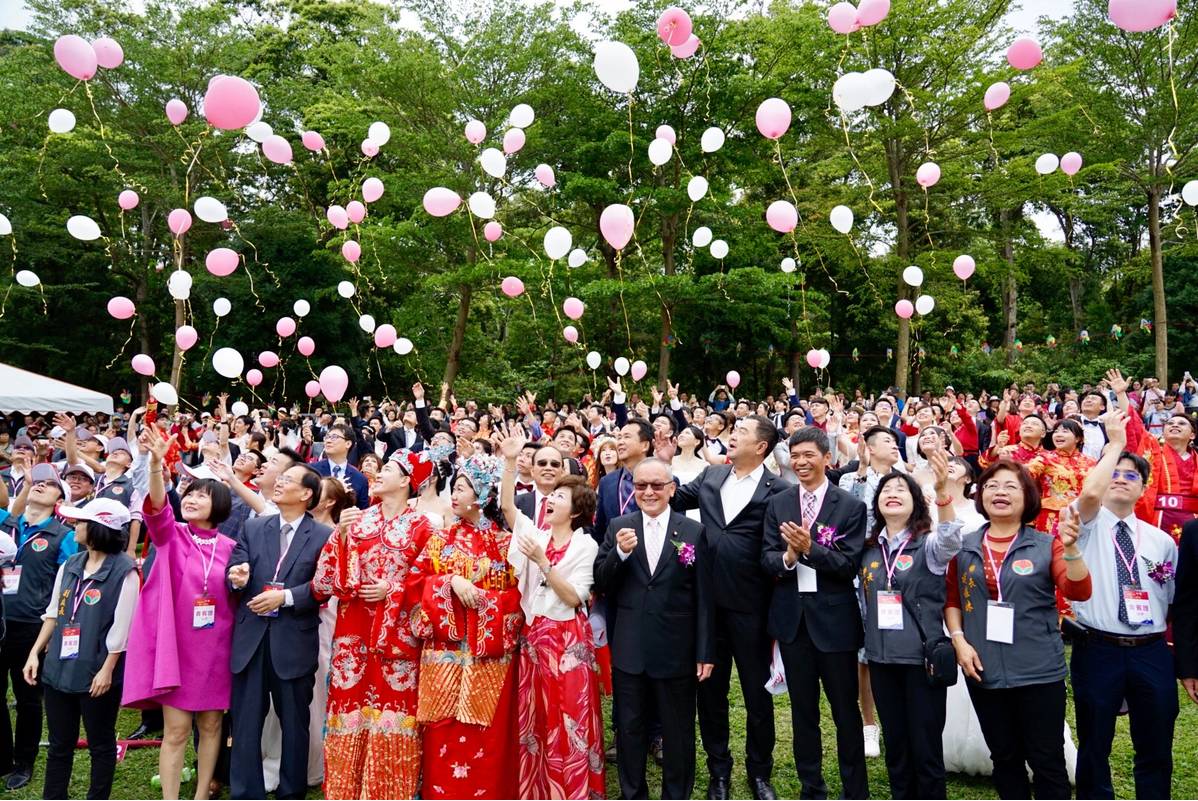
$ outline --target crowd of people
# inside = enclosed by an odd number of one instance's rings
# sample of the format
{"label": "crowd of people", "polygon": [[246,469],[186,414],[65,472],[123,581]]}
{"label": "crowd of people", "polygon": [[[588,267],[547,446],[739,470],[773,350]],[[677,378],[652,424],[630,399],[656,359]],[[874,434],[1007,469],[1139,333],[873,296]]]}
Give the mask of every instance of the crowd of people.
{"label": "crowd of people", "polygon": [[[691,798],[696,786],[696,722],[707,763],[706,798],[728,798],[738,750],[753,798],[774,798],[775,694],[789,695],[794,764],[804,797],[825,797],[820,692],[830,707],[843,797],[869,797],[867,759],[884,757],[892,798],[946,798],[946,772],[987,773],[1001,798],[1114,797],[1110,759],[1119,714],[1130,714],[1136,797],[1169,798],[1179,688],[1198,704],[1198,388],[1188,374],[1170,393],[1152,378],[1132,382],[1113,369],[1091,387],[1025,386],[913,396],[822,391],[801,399],[791,381],[760,402],[736,397],[727,385],[693,396],[668,383],[640,397],[610,377],[605,396],[558,404],[525,391],[509,405],[459,404],[444,386],[436,403],[416,384],[408,401],[353,399],[343,406],[240,408],[225,396],[195,414],[155,404],[110,415],[13,414],[0,431],[0,553],[4,630],[0,685],[16,699],[12,715],[0,715],[0,772],[11,792],[31,782],[44,724],[48,733],[43,797],[66,798],[82,722],[91,759],[89,798],[109,798],[116,769],[120,707],[141,709],[141,725],[126,740],[158,739],[162,797],[179,798],[194,741],[196,797],[300,798],[321,782],[326,798],[603,798],[611,762],[623,797],[648,798],[647,760],[661,764],[661,797]],[[745,742],[733,742],[728,712],[733,666],[744,698]],[[1066,724],[1066,681],[1072,682],[1076,733]]]}

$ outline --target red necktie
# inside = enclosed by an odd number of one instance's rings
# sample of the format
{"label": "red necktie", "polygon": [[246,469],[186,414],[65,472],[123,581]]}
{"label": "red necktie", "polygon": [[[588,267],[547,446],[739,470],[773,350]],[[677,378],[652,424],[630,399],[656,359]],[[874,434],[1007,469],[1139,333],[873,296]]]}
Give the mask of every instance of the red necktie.
{"label": "red necktie", "polygon": [[542,497],[538,513],[537,522],[537,527],[542,530],[545,530],[545,515],[547,499],[546,497]]}

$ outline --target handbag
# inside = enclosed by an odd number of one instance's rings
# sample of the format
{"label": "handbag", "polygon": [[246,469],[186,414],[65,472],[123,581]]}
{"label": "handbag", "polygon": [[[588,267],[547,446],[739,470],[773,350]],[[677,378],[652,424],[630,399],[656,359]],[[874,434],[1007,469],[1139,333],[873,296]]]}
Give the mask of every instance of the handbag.
{"label": "handbag", "polygon": [[902,604],[914,622],[923,646],[923,659],[928,682],[933,687],[950,687],[956,684],[958,677],[958,666],[954,647],[950,638],[941,634],[929,640],[915,610],[908,603],[905,593],[902,597]]}

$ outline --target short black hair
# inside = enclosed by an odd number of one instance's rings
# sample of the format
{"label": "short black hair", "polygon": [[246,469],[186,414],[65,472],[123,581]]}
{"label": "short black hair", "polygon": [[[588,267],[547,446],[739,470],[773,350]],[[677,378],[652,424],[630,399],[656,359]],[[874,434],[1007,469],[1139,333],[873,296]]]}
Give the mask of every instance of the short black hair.
{"label": "short black hair", "polygon": [[122,529],[109,527],[94,521],[83,521],[85,526],[87,546],[106,554],[116,554],[124,551],[127,545],[127,533]]}
{"label": "short black hair", "polygon": [[678,432],[677,428],[677,423],[672,414],[660,413],[651,418],[654,423],[659,419],[665,419],[668,423],[670,427],[671,436],[676,436]]}
{"label": "short black hair", "polygon": [[625,426],[631,425],[637,427],[637,435],[641,442],[652,444],[654,437],[654,431],[650,422],[642,418],[636,417],[634,418],[629,418],[625,424]]}
{"label": "short black hair", "polygon": [[211,510],[208,521],[214,528],[227,520],[230,514],[232,502],[229,488],[222,482],[216,479],[201,479],[190,483],[182,495],[181,499],[195,492],[206,495],[210,498]]}
{"label": "short black hair", "polygon": [[889,427],[881,425],[871,426],[862,436],[865,442],[868,444],[872,438],[880,434],[888,434],[894,439],[897,445],[897,438],[894,431]]}
{"label": "short black hair", "polygon": [[1108,407],[1108,400],[1106,394],[1096,389],[1092,389],[1086,391],[1080,395],[1077,401],[1080,409],[1081,404],[1088,396],[1094,396],[1098,397],[1102,400],[1104,412]]}
{"label": "short black hair", "polygon": [[995,462],[983,471],[977,480],[979,489],[975,494],[975,509],[988,521],[989,517],[984,507],[984,487],[997,472],[1006,471],[1014,473],[1021,488],[1024,504],[1020,522],[1026,526],[1033,522],[1038,516],[1041,510],[1041,497],[1038,485],[1024,466],[1012,460],[1004,458]]}
{"label": "short black hair", "polygon": [[1146,485],[1149,479],[1151,471],[1149,463],[1142,456],[1128,451],[1125,451],[1121,453],[1118,461],[1131,461],[1142,478],[1142,482]]}
{"label": "short black hair", "polygon": [[341,434],[352,447],[356,440],[354,432],[350,425],[343,423],[335,423],[328,428],[325,433],[336,432]]}
{"label": "short black hair", "polygon": [[761,415],[754,414],[745,418],[746,422],[754,423],[755,430],[754,435],[757,440],[765,442],[767,446],[764,456],[768,457],[773,451],[779,440],[780,436],[778,429],[769,418]]}
{"label": "short black hair", "polygon": [[810,443],[815,444],[822,455],[826,455],[830,453],[830,448],[826,432],[814,426],[809,426],[798,430],[789,437],[787,444],[789,450],[802,443]]}
{"label": "short black hair", "polygon": [[817,396],[810,399],[809,404],[821,404],[830,407],[830,403],[825,396]]}
{"label": "short black hair", "polygon": [[309,512],[313,509],[320,503],[322,492],[322,476],[315,468],[308,464],[302,463],[292,464],[288,469],[299,467],[304,471],[300,483],[302,488],[310,490],[312,494],[307,503],[306,507]]}
{"label": "short black hair", "polygon": [[721,422],[722,430],[726,430],[728,425],[727,417],[723,412],[713,411],[707,414],[707,419],[717,419]]}
{"label": "short black hair", "polygon": [[278,454],[282,455],[289,459],[294,464],[305,464],[305,459],[295,450],[289,447],[282,447],[277,449]]}

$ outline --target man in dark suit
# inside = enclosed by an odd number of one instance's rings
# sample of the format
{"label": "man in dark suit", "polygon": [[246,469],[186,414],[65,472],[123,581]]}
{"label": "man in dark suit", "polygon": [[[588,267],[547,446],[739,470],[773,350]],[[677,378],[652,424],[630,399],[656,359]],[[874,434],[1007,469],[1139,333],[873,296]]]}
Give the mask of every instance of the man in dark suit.
{"label": "man in dark suit", "polygon": [[364,509],[369,506],[369,485],[365,475],[348,462],[348,457],[355,440],[354,433],[349,425],[342,423],[331,425],[323,437],[323,458],[312,465],[321,476],[329,476],[348,482],[349,487],[353,490],[358,508]]}
{"label": "man in dark suit", "polygon": [[620,466],[600,480],[597,491],[598,497],[596,517],[596,536],[603,536],[610,520],[637,510],[637,501],[633,486],[633,471],[649,454],[653,446],[654,430],[649,422],[639,418],[633,418],[624,423],[616,433],[616,448]]}
{"label": "man in dark suit", "polygon": [[729,746],[729,690],[732,665],[735,660],[747,711],[746,764],[751,794],[756,799],[776,799],[771,782],[775,736],[773,701],[765,686],[770,677],[772,639],[765,630],[772,582],[762,571],[760,557],[767,499],[789,487],[763,466],[778,440],[778,431],[769,419],[755,414],[737,424],[730,437],[728,454],[732,464],[706,467],[698,477],[676,491],[670,505],[676,510],[699,509],[704,529],[704,539],[713,557],[715,636],[715,666],[711,679],[700,685],[698,695],[699,722],[710,776],[707,798],[729,799],[733,761]]}
{"label": "man in dark suit", "polygon": [[231,797],[253,799],[266,797],[260,741],[270,700],[280,720],[283,740],[277,798],[303,798],[306,792],[310,712],[318,654],[319,605],[309,590],[320,553],[332,530],[314,521],[309,512],[320,501],[321,477],[310,465],[294,465],[275,481],[273,500],[280,513],[248,520],[229,560],[228,580],[233,590],[243,594],[244,601],[236,616],[231,663],[233,674],[232,714]]}
{"label": "man in dark suit", "polygon": [[535,450],[532,457],[531,475],[533,479],[534,487],[532,491],[518,494],[515,501],[517,508],[527,516],[538,528],[547,529],[548,525],[545,521],[546,506],[548,498],[560,477],[565,475],[565,455],[556,445],[548,444]]}
{"label": "man in dark suit", "polygon": [[821,681],[836,725],[838,759],[845,798],[868,798],[868,788],[861,718],[857,703],[858,688],[856,651],[863,645],[863,627],[853,583],[860,566],[866,533],[866,506],[829,482],[824,474],[831,460],[827,434],[811,426],[798,431],[789,438],[791,464],[799,480],[799,486],[773,496],[767,505],[761,565],[776,580],[769,612],[767,633],[779,642],[791,703],[794,759],[804,798],[826,798],[827,789],[822,774],[822,750],[820,732],[819,688]]}
{"label": "man in dark suit", "polygon": [[694,782],[696,685],[710,676],[714,655],[711,556],[704,538],[702,525],[668,508],[675,486],[668,464],[654,458],[640,461],[633,476],[639,512],[612,518],[595,561],[596,588],[607,595],[608,605],[619,610],[609,629],[617,729],[618,773],[623,798],[648,798],[645,770],[649,744],[648,709],[655,709],[663,730],[662,798],[690,798]]}
{"label": "man in dark suit", "polygon": [[1172,611],[1175,645],[1175,665],[1178,679],[1192,701],[1198,705],[1198,519],[1187,523],[1183,526],[1175,580],[1175,593]]}

